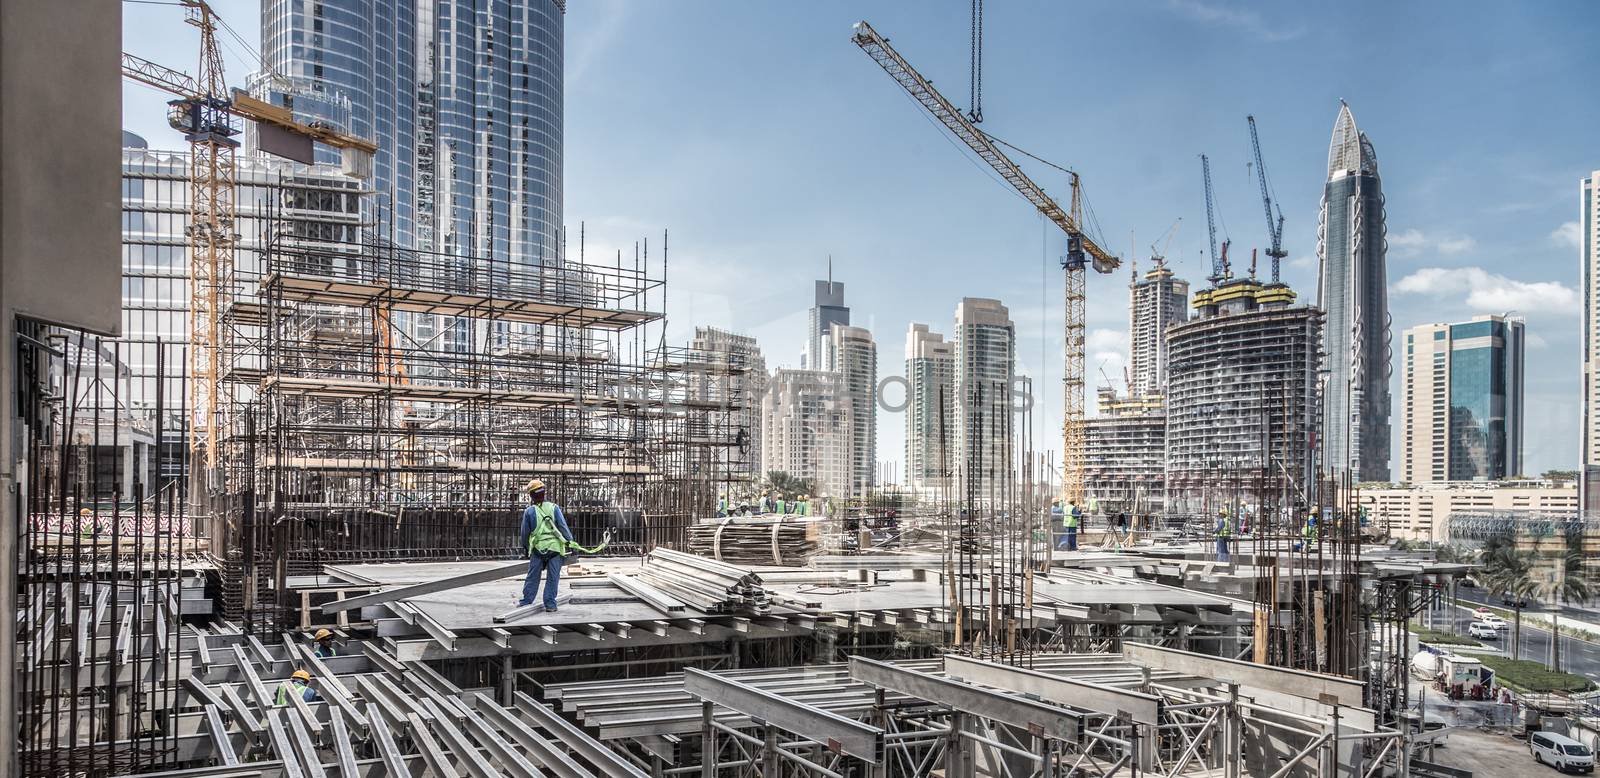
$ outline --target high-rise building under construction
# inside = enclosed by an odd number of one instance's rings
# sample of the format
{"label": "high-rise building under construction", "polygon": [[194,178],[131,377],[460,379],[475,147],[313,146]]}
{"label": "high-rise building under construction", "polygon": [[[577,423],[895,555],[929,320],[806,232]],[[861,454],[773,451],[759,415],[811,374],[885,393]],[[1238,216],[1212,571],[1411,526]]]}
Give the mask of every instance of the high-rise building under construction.
{"label": "high-rise building under construction", "polygon": [[1242,499],[1246,490],[1262,489],[1279,504],[1292,504],[1296,496],[1305,494],[1310,477],[1310,443],[1316,430],[1316,401],[1322,314],[1317,308],[1293,305],[1294,293],[1282,284],[1261,285],[1250,279],[1238,279],[1195,294],[1196,318],[1172,328],[1169,335],[1170,361],[1167,401],[1167,510],[1190,513],[1207,512]]}
{"label": "high-rise building under construction", "polygon": [[1391,339],[1386,287],[1385,203],[1373,145],[1356,124],[1348,105],[1341,102],[1329,149],[1328,169],[1318,229],[1318,252],[1320,263],[1318,305],[1326,314],[1322,345],[1327,371],[1323,392],[1322,431],[1319,468],[1336,472],[1348,469],[1358,481],[1385,481],[1389,480]]}

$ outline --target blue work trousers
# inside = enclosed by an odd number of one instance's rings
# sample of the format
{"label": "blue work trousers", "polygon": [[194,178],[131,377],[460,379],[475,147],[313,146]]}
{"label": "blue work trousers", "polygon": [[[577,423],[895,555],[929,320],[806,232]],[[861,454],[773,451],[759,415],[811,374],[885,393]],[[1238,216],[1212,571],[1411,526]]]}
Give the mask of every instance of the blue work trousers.
{"label": "blue work trousers", "polygon": [[539,591],[541,574],[547,572],[543,595],[543,601],[546,611],[557,610],[557,592],[563,558],[559,553],[546,559],[536,551],[530,560],[520,605],[531,605]]}
{"label": "blue work trousers", "polygon": [[1230,548],[1229,543],[1230,539],[1226,537],[1218,537],[1216,540],[1216,554],[1218,561],[1226,562],[1230,561]]}
{"label": "blue work trousers", "polygon": [[1058,535],[1056,546],[1057,550],[1077,550],[1077,527],[1066,527],[1062,533]]}

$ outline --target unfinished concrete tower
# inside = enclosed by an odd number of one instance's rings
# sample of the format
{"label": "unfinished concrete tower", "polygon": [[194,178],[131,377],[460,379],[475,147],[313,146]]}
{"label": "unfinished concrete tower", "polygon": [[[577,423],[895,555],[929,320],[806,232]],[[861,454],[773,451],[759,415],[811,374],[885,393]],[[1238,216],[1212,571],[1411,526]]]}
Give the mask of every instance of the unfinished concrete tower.
{"label": "unfinished concrete tower", "polygon": [[1292,306],[1295,294],[1283,284],[1262,285],[1252,279],[1236,279],[1195,294],[1196,319],[1172,327],[1169,336],[1170,362],[1167,403],[1167,503],[1169,511],[1208,513],[1232,503],[1245,489],[1253,489],[1264,473],[1272,483],[1287,483],[1303,488],[1310,466],[1310,442],[1316,429],[1318,359],[1323,313],[1309,306]]}

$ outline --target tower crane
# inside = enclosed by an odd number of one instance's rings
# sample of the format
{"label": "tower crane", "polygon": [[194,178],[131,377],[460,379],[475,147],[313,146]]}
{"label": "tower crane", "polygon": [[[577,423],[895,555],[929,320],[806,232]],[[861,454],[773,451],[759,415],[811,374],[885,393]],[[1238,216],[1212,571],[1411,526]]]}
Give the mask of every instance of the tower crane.
{"label": "tower crane", "polygon": [[1181,225],[1182,217],[1179,217],[1164,235],[1154,243],[1151,244],[1151,259],[1157,270],[1164,269],[1166,261],[1166,254]]}
{"label": "tower crane", "polygon": [[1065,338],[1063,451],[1063,498],[1084,503],[1084,349],[1086,268],[1092,266],[1097,273],[1111,273],[1121,265],[1120,260],[1083,231],[1080,178],[1070,170],[1071,193],[1070,208],[1064,209],[998,147],[996,140],[982,131],[923,77],[866,21],[855,24],[851,40],[891,76],[924,109],[970,149],[1067,236],[1066,252],[1061,262],[1065,273]]}
{"label": "tower crane", "polygon": [[1210,171],[1209,160],[1205,154],[1200,154],[1202,163],[1205,201],[1208,225],[1209,242],[1212,270],[1209,280],[1216,285],[1232,276],[1228,264],[1227,253],[1230,241],[1225,237],[1219,255],[1216,234],[1213,201],[1213,190]]}
{"label": "tower crane", "polygon": [[226,88],[222,57],[216,34],[220,19],[205,0],[179,0],[186,10],[186,22],[201,32],[198,78],[123,52],[121,60],[123,76],[177,96],[169,102],[168,123],[190,142],[189,173],[188,279],[190,288],[189,393],[192,405],[189,445],[195,472],[206,473],[215,463],[217,440],[228,404],[223,373],[228,363],[224,314],[234,295],[234,253],[238,242],[236,192],[236,116],[271,125],[303,138],[340,148],[351,162],[346,167],[364,176],[377,145],[326,127],[305,124],[294,119],[291,111]]}
{"label": "tower crane", "polygon": [[1271,281],[1275,284],[1280,282],[1280,264],[1286,253],[1282,247],[1282,240],[1284,217],[1272,201],[1268,180],[1259,143],[1256,121],[1250,114],[1247,119],[1263,205],[1266,217],[1269,241],[1269,247],[1265,252],[1271,261]]}

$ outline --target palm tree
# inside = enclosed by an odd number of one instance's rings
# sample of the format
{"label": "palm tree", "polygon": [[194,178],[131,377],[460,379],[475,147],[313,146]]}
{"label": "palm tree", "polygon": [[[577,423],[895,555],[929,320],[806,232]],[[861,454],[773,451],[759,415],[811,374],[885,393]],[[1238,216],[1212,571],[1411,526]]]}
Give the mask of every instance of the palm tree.
{"label": "palm tree", "polygon": [[1511,599],[1514,607],[1514,624],[1512,642],[1512,659],[1520,659],[1520,637],[1522,606],[1523,600],[1538,596],[1539,586],[1533,578],[1535,555],[1533,551],[1522,551],[1508,545],[1497,545],[1485,555],[1484,575],[1487,592],[1500,592]]}
{"label": "palm tree", "polygon": [[782,499],[792,500],[803,494],[810,495],[815,491],[812,479],[803,478],[784,471],[773,470],[767,473],[766,480],[763,486],[763,492],[777,492]]}
{"label": "palm tree", "polygon": [[1555,604],[1552,609],[1551,670],[1560,671],[1559,626],[1559,614],[1564,604],[1581,604],[1595,597],[1595,587],[1583,573],[1584,557],[1581,546],[1581,538],[1568,534],[1567,549],[1563,552],[1560,569],[1553,580],[1541,586],[1541,591]]}

